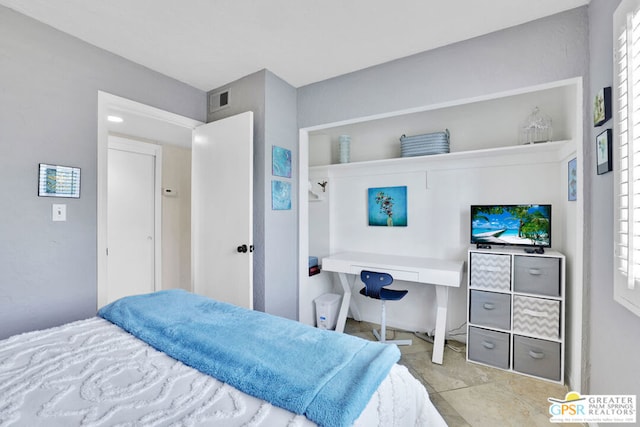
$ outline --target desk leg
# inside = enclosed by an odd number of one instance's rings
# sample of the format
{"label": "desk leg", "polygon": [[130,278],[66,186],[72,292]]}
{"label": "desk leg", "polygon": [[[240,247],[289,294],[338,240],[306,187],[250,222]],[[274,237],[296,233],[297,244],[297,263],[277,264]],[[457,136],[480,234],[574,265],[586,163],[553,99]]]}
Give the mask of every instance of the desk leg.
{"label": "desk leg", "polygon": [[336,330],[338,332],[344,332],[344,329],[349,308],[351,308],[352,314],[355,320],[360,320],[360,316],[359,311],[351,299],[351,285],[348,280],[346,273],[338,273],[339,280],[343,289],[343,297],[337,321]]}
{"label": "desk leg", "polygon": [[437,305],[436,322],[432,361],[433,363],[442,364],[443,362],[443,357],[445,341],[447,314],[448,296],[448,287],[436,285],[436,295]]}

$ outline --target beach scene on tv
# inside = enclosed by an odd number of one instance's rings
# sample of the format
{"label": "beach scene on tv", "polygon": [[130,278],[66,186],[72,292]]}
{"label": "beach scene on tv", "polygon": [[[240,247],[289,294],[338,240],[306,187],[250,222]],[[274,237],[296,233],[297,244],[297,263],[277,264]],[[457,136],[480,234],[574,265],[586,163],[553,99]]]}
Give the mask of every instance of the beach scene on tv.
{"label": "beach scene on tv", "polygon": [[475,244],[479,243],[511,245],[524,245],[550,247],[551,215],[551,205],[495,205],[493,206],[471,206],[471,243]]}

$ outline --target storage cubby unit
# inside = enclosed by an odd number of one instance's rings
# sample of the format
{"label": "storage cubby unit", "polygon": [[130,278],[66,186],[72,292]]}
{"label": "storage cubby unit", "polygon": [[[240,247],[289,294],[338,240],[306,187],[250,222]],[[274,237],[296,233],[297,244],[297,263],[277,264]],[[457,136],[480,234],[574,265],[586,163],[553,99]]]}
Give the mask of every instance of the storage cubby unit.
{"label": "storage cubby unit", "polygon": [[565,322],[565,255],[550,249],[541,254],[525,252],[522,248],[474,249],[468,249],[468,327],[467,360],[514,372],[564,384]]}

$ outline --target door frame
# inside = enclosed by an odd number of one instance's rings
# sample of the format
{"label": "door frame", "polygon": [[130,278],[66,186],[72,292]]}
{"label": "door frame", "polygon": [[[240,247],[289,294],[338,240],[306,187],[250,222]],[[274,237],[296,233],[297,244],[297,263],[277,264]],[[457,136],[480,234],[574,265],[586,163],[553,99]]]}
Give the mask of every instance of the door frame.
{"label": "door frame", "polygon": [[118,138],[122,140],[108,140],[108,150],[111,149],[132,153],[152,156],[154,159],[154,224],[153,230],[154,234],[154,283],[153,287],[154,291],[162,290],[162,202],[161,198],[162,190],[162,145],[149,143],[136,140],[130,137],[109,135],[114,138]]}
{"label": "door frame", "polygon": [[[107,303],[107,276],[107,206],[108,140],[109,132],[106,119],[110,109],[115,109],[136,115],[187,128],[192,130],[205,123],[196,120],[111,94],[98,90],[97,127],[97,252],[97,296],[96,305],[98,309]],[[161,269],[161,257],[156,259]]]}

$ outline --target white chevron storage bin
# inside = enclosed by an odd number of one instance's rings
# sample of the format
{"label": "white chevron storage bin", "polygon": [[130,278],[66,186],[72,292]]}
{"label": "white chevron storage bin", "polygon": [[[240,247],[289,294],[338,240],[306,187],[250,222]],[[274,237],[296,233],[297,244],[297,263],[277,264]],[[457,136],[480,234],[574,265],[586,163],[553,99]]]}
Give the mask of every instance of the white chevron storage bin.
{"label": "white chevron storage bin", "polygon": [[[528,254],[521,248],[511,248],[477,249],[473,247],[468,250],[468,296],[467,312],[468,318],[467,361],[487,365],[529,376],[540,378],[559,383],[564,383],[565,326],[565,258],[563,254],[549,250],[542,254]],[[511,317],[505,320],[505,313]],[[506,302],[511,307],[503,307]]]}
{"label": "white chevron storage bin", "polygon": [[474,264],[474,268],[471,272],[470,278],[472,287],[479,289],[501,291],[509,291],[511,287],[511,255],[478,253],[474,252],[471,255],[471,260]]}
{"label": "white chevron storage bin", "polygon": [[513,300],[513,332],[518,334],[555,340],[560,339],[560,301],[518,295],[514,295]]}

